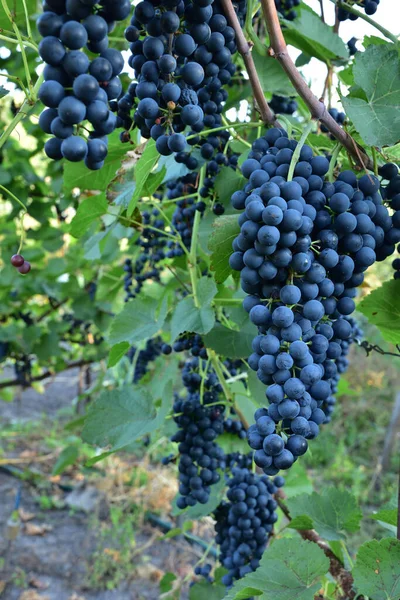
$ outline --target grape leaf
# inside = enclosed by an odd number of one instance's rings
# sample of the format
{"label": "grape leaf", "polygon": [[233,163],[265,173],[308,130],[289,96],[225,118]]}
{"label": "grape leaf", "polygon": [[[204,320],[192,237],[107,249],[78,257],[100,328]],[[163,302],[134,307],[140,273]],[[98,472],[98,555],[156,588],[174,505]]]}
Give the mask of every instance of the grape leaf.
{"label": "grape leaf", "polygon": [[357,306],[357,310],[367,317],[369,322],[377,327],[386,341],[390,343],[396,344],[400,343],[400,306],[398,300],[400,292],[400,280],[393,280],[384,283],[381,287],[374,290],[361,301]]}
{"label": "grape leaf", "polygon": [[79,455],[79,448],[75,445],[69,445],[63,449],[59,455],[57,460],[52,470],[52,475],[59,475],[69,466],[74,464],[77,459]]}
{"label": "grape leaf", "polygon": [[219,202],[226,206],[230,206],[231,197],[234,192],[243,187],[246,181],[239,171],[235,170],[230,167],[224,166],[226,167],[222,167],[215,179],[214,188]]}
{"label": "grape leaf", "polygon": [[[301,529],[308,529],[313,528],[325,539],[332,541],[345,539],[345,534],[354,532],[358,530],[362,514],[358,507],[355,499],[349,492],[335,488],[330,488],[325,490],[320,494],[315,492],[311,494],[302,494],[289,499],[287,503],[293,521],[290,523],[290,527]],[[301,518],[300,520],[296,524],[295,518]]]}
{"label": "grape leaf", "polygon": [[85,166],[84,162],[75,163],[66,161],[64,163],[63,191],[67,195],[75,188],[79,188],[82,190],[94,190],[105,191],[109,183],[121,165],[121,160],[126,152],[126,147],[120,142],[119,133],[114,133],[109,136],[108,151],[104,166],[99,170],[95,171],[91,171]]}
{"label": "grape leaf", "polygon": [[394,501],[388,503],[381,508],[378,512],[369,517],[373,519],[388,524],[392,526],[397,526],[397,517],[398,509],[397,505]]}
{"label": "grape leaf", "polygon": [[[24,4],[15,0],[8,0],[7,3],[14,22],[15,22],[19,29],[21,33],[26,32],[26,18],[24,8]],[[0,12],[0,29],[12,30],[12,26],[10,21],[3,8]],[[37,0],[26,0],[26,6],[27,10],[28,18],[31,19],[33,15],[37,14]]]}
{"label": "grape leaf", "polygon": [[108,208],[108,204],[104,194],[101,194],[96,196],[92,196],[85,199],[79,206],[76,214],[72,220],[70,226],[70,233],[73,237],[78,238],[84,235],[87,231],[90,225],[107,212]]}
{"label": "grape leaf", "polygon": [[359,549],[353,573],[355,586],[359,594],[363,594],[375,600],[398,600],[400,596],[400,541],[392,538],[386,538],[380,541],[373,540],[365,543]]}
{"label": "grape leaf", "polygon": [[366,98],[354,97],[354,93],[341,98],[344,109],[366,144],[373,146],[395,145],[400,139],[400,67],[397,49],[393,49],[393,45],[384,44],[379,46],[373,45],[368,47],[365,52],[357,52],[353,72],[355,85],[362,89],[365,94]]}
{"label": "grape leaf", "polygon": [[232,253],[232,242],[240,232],[240,228],[238,224],[238,219],[236,215],[223,215],[214,221],[212,232],[208,240],[208,248],[211,253],[210,262],[211,260],[211,270],[214,271],[216,283],[223,283],[231,273],[232,271],[229,265],[229,258]]}
{"label": "grape leaf", "polygon": [[203,335],[209,332],[215,324],[215,313],[211,305],[212,300],[217,293],[217,289],[213,280],[204,276],[198,281],[197,294],[199,303],[199,307],[195,306],[194,299],[191,297],[184,298],[176,307],[171,320],[171,337],[173,342],[184,331],[198,333]]}
{"label": "grape leaf", "polygon": [[195,585],[190,587],[189,592],[189,600],[221,600],[225,597],[226,589],[223,584],[211,583],[207,581],[202,581],[195,583]]}
{"label": "grape leaf", "polygon": [[264,600],[308,600],[312,599],[320,587],[322,578],[329,570],[329,560],[321,549],[315,544],[295,538],[279,539],[275,541],[261,559],[259,568],[254,572],[247,575],[235,583],[226,596],[225,600],[243,600],[255,595],[261,595]]}
{"label": "grape leaf", "polygon": [[157,163],[160,156],[156,148],[155,141],[150,139],[147,143],[143,153],[136,165],[134,174],[136,187],[127,209],[127,213],[128,217],[132,215],[141,196],[152,170]]}
{"label": "grape leaf", "polygon": [[138,386],[127,385],[121,389],[104,390],[89,407],[82,433],[83,439],[89,443],[101,446],[112,446],[107,451],[116,451],[128,445],[138,438],[150,433],[161,426],[170,409],[172,390],[172,384],[163,396],[162,403],[158,411],[155,407],[155,400],[146,388]]}
{"label": "grape leaf", "polygon": [[332,27],[322,22],[321,18],[310,8],[303,4],[297,18],[293,21],[284,20],[285,26],[284,32],[286,43],[293,45],[299,49],[308,56],[315,57],[324,62],[337,58],[348,59],[348,49],[340,37],[334,32]]}
{"label": "grape leaf", "polygon": [[156,334],[163,325],[167,312],[167,300],[165,297],[160,304],[159,300],[148,297],[146,298],[135,298],[126,303],[123,310],[113,319],[108,336],[108,340],[110,344],[116,344],[120,342],[128,342],[131,344],[139,342],[149,338]]}
{"label": "grape leaf", "polygon": [[281,66],[277,60],[271,57],[261,55],[253,48],[252,54],[261,85],[264,92],[275,93],[283,95],[295,95],[296,92]]}
{"label": "grape leaf", "polygon": [[252,351],[251,344],[254,337],[254,326],[250,323],[240,331],[235,331],[227,328],[219,323],[217,323],[209,333],[205,336],[204,340],[206,346],[211,348],[221,355],[232,358],[248,358]]}
{"label": "grape leaf", "polygon": [[124,341],[114,345],[110,350],[109,354],[108,363],[107,365],[109,368],[115,366],[125,355],[129,349],[130,345],[128,342]]}

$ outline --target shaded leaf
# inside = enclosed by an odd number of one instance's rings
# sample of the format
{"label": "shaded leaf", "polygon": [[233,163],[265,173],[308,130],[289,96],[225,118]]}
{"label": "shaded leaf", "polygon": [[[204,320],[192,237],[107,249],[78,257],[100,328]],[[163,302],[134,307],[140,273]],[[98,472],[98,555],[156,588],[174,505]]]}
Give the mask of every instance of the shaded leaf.
{"label": "shaded leaf", "polygon": [[60,454],[52,470],[52,475],[60,475],[68,466],[73,465],[76,461],[79,455],[79,451],[77,445],[71,445],[64,448]]}
{"label": "shaded leaf", "polygon": [[116,344],[120,342],[128,342],[132,344],[142,341],[151,337],[157,333],[164,323],[167,312],[167,300],[165,297],[161,303],[158,299],[149,298],[135,298],[126,303],[122,311],[113,319],[108,337],[109,344]]}
{"label": "shaded leaf", "polygon": [[253,48],[252,53],[258,76],[264,92],[274,93],[284,95],[295,95],[296,92],[278,61],[271,57],[261,55]]}
{"label": "shaded leaf", "polygon": [[108,209],[108,204],[104,194],[99,194],[101,195],[92,196],[85,199],[79,206],[76,214],[71,222],[69,232],[73,237],[78,238],[84,235],[87,231],[90,225],[106,213]]}
{"label": "shaded leaf", "polygon": [[359,549],[354,569],[353,568],[354,583],[358,592],[376,600],[398,600],[400,597],[400,540],[391,538],[387,538],[380,541],[373,540],[365,543]]}
{"label": "shaded leaf", "polygon": [[224,326],[219,323],[216,323],[212,330],[205,336],[204,340],[207,347],[211,348],[221,355],[232,358],[248,358],[252,351],[251,344],[254,337],[254,327],[246,327],[240,331],[235,331]]}
{"label": "shaded leaf", "polygon": [[107,365],[109,368],[115,366],[125,355],[130,348],[130,344],[124,341],[116,344],[110,349],[108,361]]}
{"label": "shaded leaf", "polygon": [[232,253],[232,242],[240,232],[240,228],[238,224],[238,219],[236,215],[223,215],[214,221],[212,232],[208,240],[208,248],[211,253],[210,262],[211,260],[211,270],[214,271],[216,283],[223,283],[232,271],[229,265],[229,258]]}
{"label": "shaded leaf", "polygon": [[134,174],[135,184],[136,184],[134,192],[127,209],[127,213],[128,217],[132,215],[141,196],[151,173],[159,158],[159,154],[156,148],[155,141],[151,138],[147,143],[143,153],[136,165]]}

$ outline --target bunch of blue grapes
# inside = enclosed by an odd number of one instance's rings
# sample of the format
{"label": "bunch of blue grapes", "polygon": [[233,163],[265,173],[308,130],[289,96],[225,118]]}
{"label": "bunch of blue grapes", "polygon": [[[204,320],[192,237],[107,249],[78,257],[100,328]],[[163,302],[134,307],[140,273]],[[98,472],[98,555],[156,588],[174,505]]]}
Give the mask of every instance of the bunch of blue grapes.
{"label": "bunch of blue grapes", "polygon": [[206,369],[206,363],[196,357],[186,361],[182,373],[182,381],[186,391],[185,399],[177,398],[173,404],[174,418],[179,430],[172,436],[171,440],[178,443],[179,459],[179,496],[177,500],[177,506],[181,509],[201,503],[206,504],[211,494],[211,486],[219,481],[221,476],[219,471],[224,468],[224,452],[216,442],[216,438],[224,431],[224,404],[217,404],[222,390],[214,371],[209,371],[202,387],[202,376],[199,371],[200,363],[202,368]]}
{"label": "bunch of blue grapes", "polygon": [[[110,111],[110,102],[118,98],[123,90],[119,77],[124,65],[122,54],[117,50],[109,47],[108,34],[115,27],[116,21],[122,21],[129,15],[131,7],[130,0],[123,0],[117,3],[112,0],[103,0],[98,6],[93,2],[77,0],[45,0],[43,4],[43,13],[37,18],[37,27],[42,39],[39,44],[39,54],[46,64],[43,71],[44,79],[38,94],[39,98],[47,108],[41,114],[39,124],[43,131],[53,136],[45,144],[45,151],[48,157],[55,160],[64,158],[73,162],[85,161],[86,166],[93,170],[101,169],[107,154],[107,137],[120,123],[116,115]],[[94,128],[87,137],[87,122]],[[85,51],[99,56],[91,59]]]}
{"label": "bunch of blue grapes", "polygon": [[217,0],[201,0],[173,2],[144,0],[135,7],[134,14],[124,36],[130,43],[129,65],[134,69],[137,82],[133,82],[118,104],[119,114],[127,131],[137,125],[143,137],[155,139],[158,152],[165,156],[186,151],[189,146],[184,131],[189,128],[188,137],[195,136],[205,128],[214,128],[222,125],[222,107],[228,96],[223,86],[229,84],[236,68],[232,61],[232,55],[236,50],[234,30],[229,26]]}
{"label": "bunch of blue grapes", "polygon": [[273,481],[264,475],[253,474],[248,468],[233,467],[231,476],[227,482],[228,487],[227,500],[219,505],[214,514],[215,519],[216,541],[220,549],[220,562],[229,572],[223,576],[222,581],[228,588],[232,586],[235,580],[242,578],[247,574],[254,571],[258,568],[261,558],[266,548],[275,523],[278,517],[276,513],[277,503],[273,496],[284,483],[283,478],[279,477]]}
{"label": "bunch of blue grapes", "polygon": [[[234,241],[229,265],[240,273],[242,290],[248,294],[243,303],[252,323],[258,327],[258,333],[253,342],[253,352],[248,361],[262,383],[267,386],[266,396],[270,406],[256,410],[255,423],[248,429],[248,440],[256,463],[268,475],[274,475],[281,469],[287,469],[307,451],[308,441],[316,437],[320,427],[329,417],[323,408],[334,404],[333,396],[338,374],[337,362],[347,350],[353,327],[348,320],[355,308],[354,298],[368,267],[392,254],[400,238],[400,232],[382,199],[379,179],[373,175],[364,175],[358,179],[352,171],[343,171],[333,184],[325,179],[330,164],[325,156],[314,156],[310,146],[302,146],[292,181],[286,181],[297,141],[288,139],[286,130],[273,128],[253,143],[248,159],[242,164],[242,173],[249,183],[232,195],[232,206],[241,212],[239,219],[240,233]],[[385,190],[387,196],[397,190],[397,179],[392,179]]]}
{"label": "bunch of blue grapes", "polygon": [[[343,126],[346,120],[346,114],[342,111],[340,111],[336,108],[330,108],[329,107],[328,112],[336,122],[337,123],[341,126]],[[324,133],[328,133],[330,132],[329,131],[325,125],[321,124],[320,127],[322,132]],[[333,140],[335,139],[333,135],[329,134],[329,137]]]}
{"label": "bunch of blue grapes", "polygon": [[185,352],[189,352],[194,357],[199,357],[202,359],[208,359],[207,351],[202,338],[199,334],[189,333],[184,333],[171,345],[164,342],[162,349],[163,354],[168,355],[173,351],[178,353]]}
{"label": "bunch of blue grapes", "polygon": [[354,37],[352,37],[347,43],[348,48],[350,56],[354,56],[358,51],[358,50],[356,46],[358,40]]}
{"label": "bunch of blue grapes", "polygon": [[[158,336],[147,340],[145,348],[138,351],[136,347],[132,346],[128,352],[128,357],[131,362],[135,361],[135,366],[133,376],[133,383],[137,383],[148,373],[150,364],[154,362],[157,357],[161,355],[162,345],[162,339]],[[137,351],[139,356],[136,358]]]}
{"label": "bunch of blue grapes", "polygon": [[[355,6],[357,8],[363,8],[366,14],[370,16],[376,13],[380,0],[358,0],[354,2],[350,0],[350,4]],[[346,10],[346,8],[341,5],[338,9],[338,19],[342,22],[348,19],[354,21],[358,19],[358,16],[353,14]]]}
{"label": "bunch of blue grapes", "polygon": [[[394,259],[392,263],[392,266],[394,270],[394,279],[400,279],[400,257],[398,257]],[[400,254],[400,243],[397,247],[397,253]]]}
{"label": "bunch of blue grapes", "polygon": [[165,223],[158,209],[154,208],[151,212],[144,210],[141,214],[142,223],[143,227],[139,237],[134,244],[140,248],[140,252],[135,258],[133,262],[129,258],[125,260],[124,268],[125,274],[124,278],[125,302],[137,296],[140,292],[144,284],[147,280],[160,281],[160,264],[166,256],[165,250],[167,243],[167,238],[164,234]]}
{"label": "bunch of blue grapes", "polygon": [[298,106],[297,102],[291,98],[274,94],[269,104],[274,113],[279,114],[287,114],[291,115],[297,110]]}
{"label": "bunch of blue grapes", "polygon": [[295,7],[300,6],[300,0],[275,0],[275,5],[277,10],[286,20],[293,21],[297,17],[297,13]]}

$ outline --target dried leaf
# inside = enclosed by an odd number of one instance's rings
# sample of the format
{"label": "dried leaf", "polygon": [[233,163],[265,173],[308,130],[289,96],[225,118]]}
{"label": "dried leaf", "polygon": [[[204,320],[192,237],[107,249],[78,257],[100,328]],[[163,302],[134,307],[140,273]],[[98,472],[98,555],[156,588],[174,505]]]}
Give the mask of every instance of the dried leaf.
{"label": "dried leaf", "polygon": [[44,524],[43,525],[39,525],[32,523],[26,523],[24,530],[26,535],[31,536],[43,536],[47,533],[53,530],[52,526]]}

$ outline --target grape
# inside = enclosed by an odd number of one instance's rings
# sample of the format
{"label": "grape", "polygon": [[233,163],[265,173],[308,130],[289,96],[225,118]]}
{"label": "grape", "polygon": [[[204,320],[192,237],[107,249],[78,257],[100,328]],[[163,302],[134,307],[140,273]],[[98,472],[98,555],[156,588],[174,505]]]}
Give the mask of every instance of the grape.
{"label": "grape", "polygon": [[19,254],[16,254],[11,257],[11,264],[15,267],[17,268],[22,266],[24,263],[25,262],[23,256]]}
{"label": "grape", "polygon": [[[48,3],[49,9],[37,18],[37,25],[39,32],[43,37],[39,44],[39,54],[46,64],[44,71],[44,81],[39,90],[38,96],[45,106],[57,109],[56,113],[47,113],[38,122],[46,133],[52,133],[55,137],[45,143],[45,151],[48,157],[57,160],[63,157],[73,161],[84,160],[87,167],[96,170],[102,167],[105,156],[100,160],[94,160],[84,148],[90,137],[97,137],[110,134],[116,127],[121,125],[121,119],[110,112],[109,102],[119,97],[122,89],[118,76],[125,64],[120,51],[108,47],[108,38],[109,26],[116,21],[125,19],[131,9],[129,0],[118,3],[108,0],[104,0],[98,13],[93,1],[83,3],[79,0],[67,0],[66,4]],[[80,137],[82,130],[76,131],[70,126],[82,124],[87,119],[95,128],[86,141]],[[91,61],[81,48],[101,55]]]}

